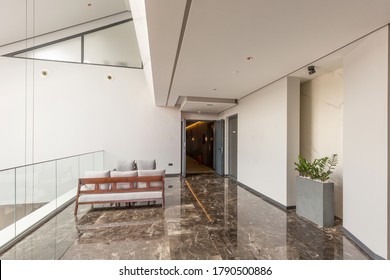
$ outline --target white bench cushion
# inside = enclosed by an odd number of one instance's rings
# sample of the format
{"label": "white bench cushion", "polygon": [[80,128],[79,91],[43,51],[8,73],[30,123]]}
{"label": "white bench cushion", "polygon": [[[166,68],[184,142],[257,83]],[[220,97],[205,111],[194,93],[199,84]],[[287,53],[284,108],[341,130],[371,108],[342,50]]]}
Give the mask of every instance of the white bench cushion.
{"label": "white bench cushion", "polygon": [[80,203],[85,202],[100,202],[121,201],[135,200],[142,199],[151,199],[149,200],[157,199],[161,199],[162,197],[162,192],[160,191],[149,191],[147,192],[141,192],[119,193],[112,193],[96,194],[80,195],[79,199],[78,200]]}

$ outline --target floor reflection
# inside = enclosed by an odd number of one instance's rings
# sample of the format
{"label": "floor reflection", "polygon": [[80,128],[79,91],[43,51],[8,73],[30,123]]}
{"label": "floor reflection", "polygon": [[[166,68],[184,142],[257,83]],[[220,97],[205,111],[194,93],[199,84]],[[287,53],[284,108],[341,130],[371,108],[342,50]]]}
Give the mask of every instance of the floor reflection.
{"label": "floor reflection", "polygon": [[323,229],[297,216],[294,211],[283,211],[240,187],[232,180],[212,174],[190,176],[185,179],[177,178],[166,178],[166,208],[162,209],[159,205],[149,205],[114,208],[97,208],[93,209],[89,206],[80,207],[77,220],[72,214],[74,205],[70,206],[2,255],[1,259],[160,259],[224,259],[229,260],[244,259],[368,259],[370,258],[343,234],[340,229],[340,220],[334,228]]}

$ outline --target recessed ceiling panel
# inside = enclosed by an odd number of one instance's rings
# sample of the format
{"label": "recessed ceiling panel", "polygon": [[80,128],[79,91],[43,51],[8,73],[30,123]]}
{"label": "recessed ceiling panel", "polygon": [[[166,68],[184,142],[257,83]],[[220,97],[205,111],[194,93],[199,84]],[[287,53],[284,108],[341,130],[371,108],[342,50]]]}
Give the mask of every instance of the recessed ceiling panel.
{"label": "recessed ceiling panel", "polygon": [[236,101],[234,100],[223,99],[221,100],[213,99],[188,97],[183,100],[180,109],[183,112],[189,112],[207,114],[216,114],[228,109],[236,105]]}
{"label": "recessed ceiling panel", "polygon": [[[315,61],[385,25],[390,22],[390,1],[375,0],[369,1],[343,0],[345,1],[333,0],[326,1],[318,0],[302,0],[296,1],[274,0],[247,0],[243,1],[229,0],[200,0],[192,2],[169,97],[168,106],[174,106],[179,96],[191,96],[225,98],[240,98]],[[152,57],[152,68],[154,61],[158,59]],[[153,73],[155,77],[160,73]],[[155,92],[160,92],[157,87]]]}

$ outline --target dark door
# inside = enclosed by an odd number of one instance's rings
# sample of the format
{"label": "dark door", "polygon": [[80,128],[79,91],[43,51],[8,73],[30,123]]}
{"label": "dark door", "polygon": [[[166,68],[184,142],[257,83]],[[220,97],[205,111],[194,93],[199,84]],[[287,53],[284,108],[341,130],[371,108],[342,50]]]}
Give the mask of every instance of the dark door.
{"label": "dark door", "polygon": [[219,120],[215,122],[214,145],[214,169],[216,173],[223,176],[224,174],[224,120]]}
{"label": "dark door", "polygon": [[233,177],[233,178],[237,179],[237,153],[238,147],[237,149],[238,128],[238,121],[237,114],[233,116],[229,117],[229,132],[228,136],[229,156],[228,154],[229,160],[229,176]]}
{"label": "dark door", "polygon": [[182,136],[181,147],[181,155],[182,159],[181,164],[181,173],[182,177],[186,177],[186,121],[184,118],[181,123]]}

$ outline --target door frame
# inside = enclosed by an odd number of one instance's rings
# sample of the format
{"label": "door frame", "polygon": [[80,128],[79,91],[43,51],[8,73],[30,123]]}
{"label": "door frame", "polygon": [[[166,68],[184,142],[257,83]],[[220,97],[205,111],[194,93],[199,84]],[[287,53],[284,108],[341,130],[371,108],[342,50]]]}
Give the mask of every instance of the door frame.
{"label": "door frame", "polygon": [[185,178],[186,176],[186,131],[187,121],[191,120],[192,121],[210,121],[214,123],[213,138],[213,167],[214,171],[218,174],[216,166],[216,151],[217,153],[216,146],[216,142],[215,138],[216,132],[216,124],[219,120],[221,123],[221,128],[222,132],[221,140],[222,148],[221,171],[223,173],[218,175],[224,176],[225,170],[225,136],[226,138],[225,120],[223,119],[212,120],[196,119],[187,119],[183,118],[181,121],[181,176]]}

